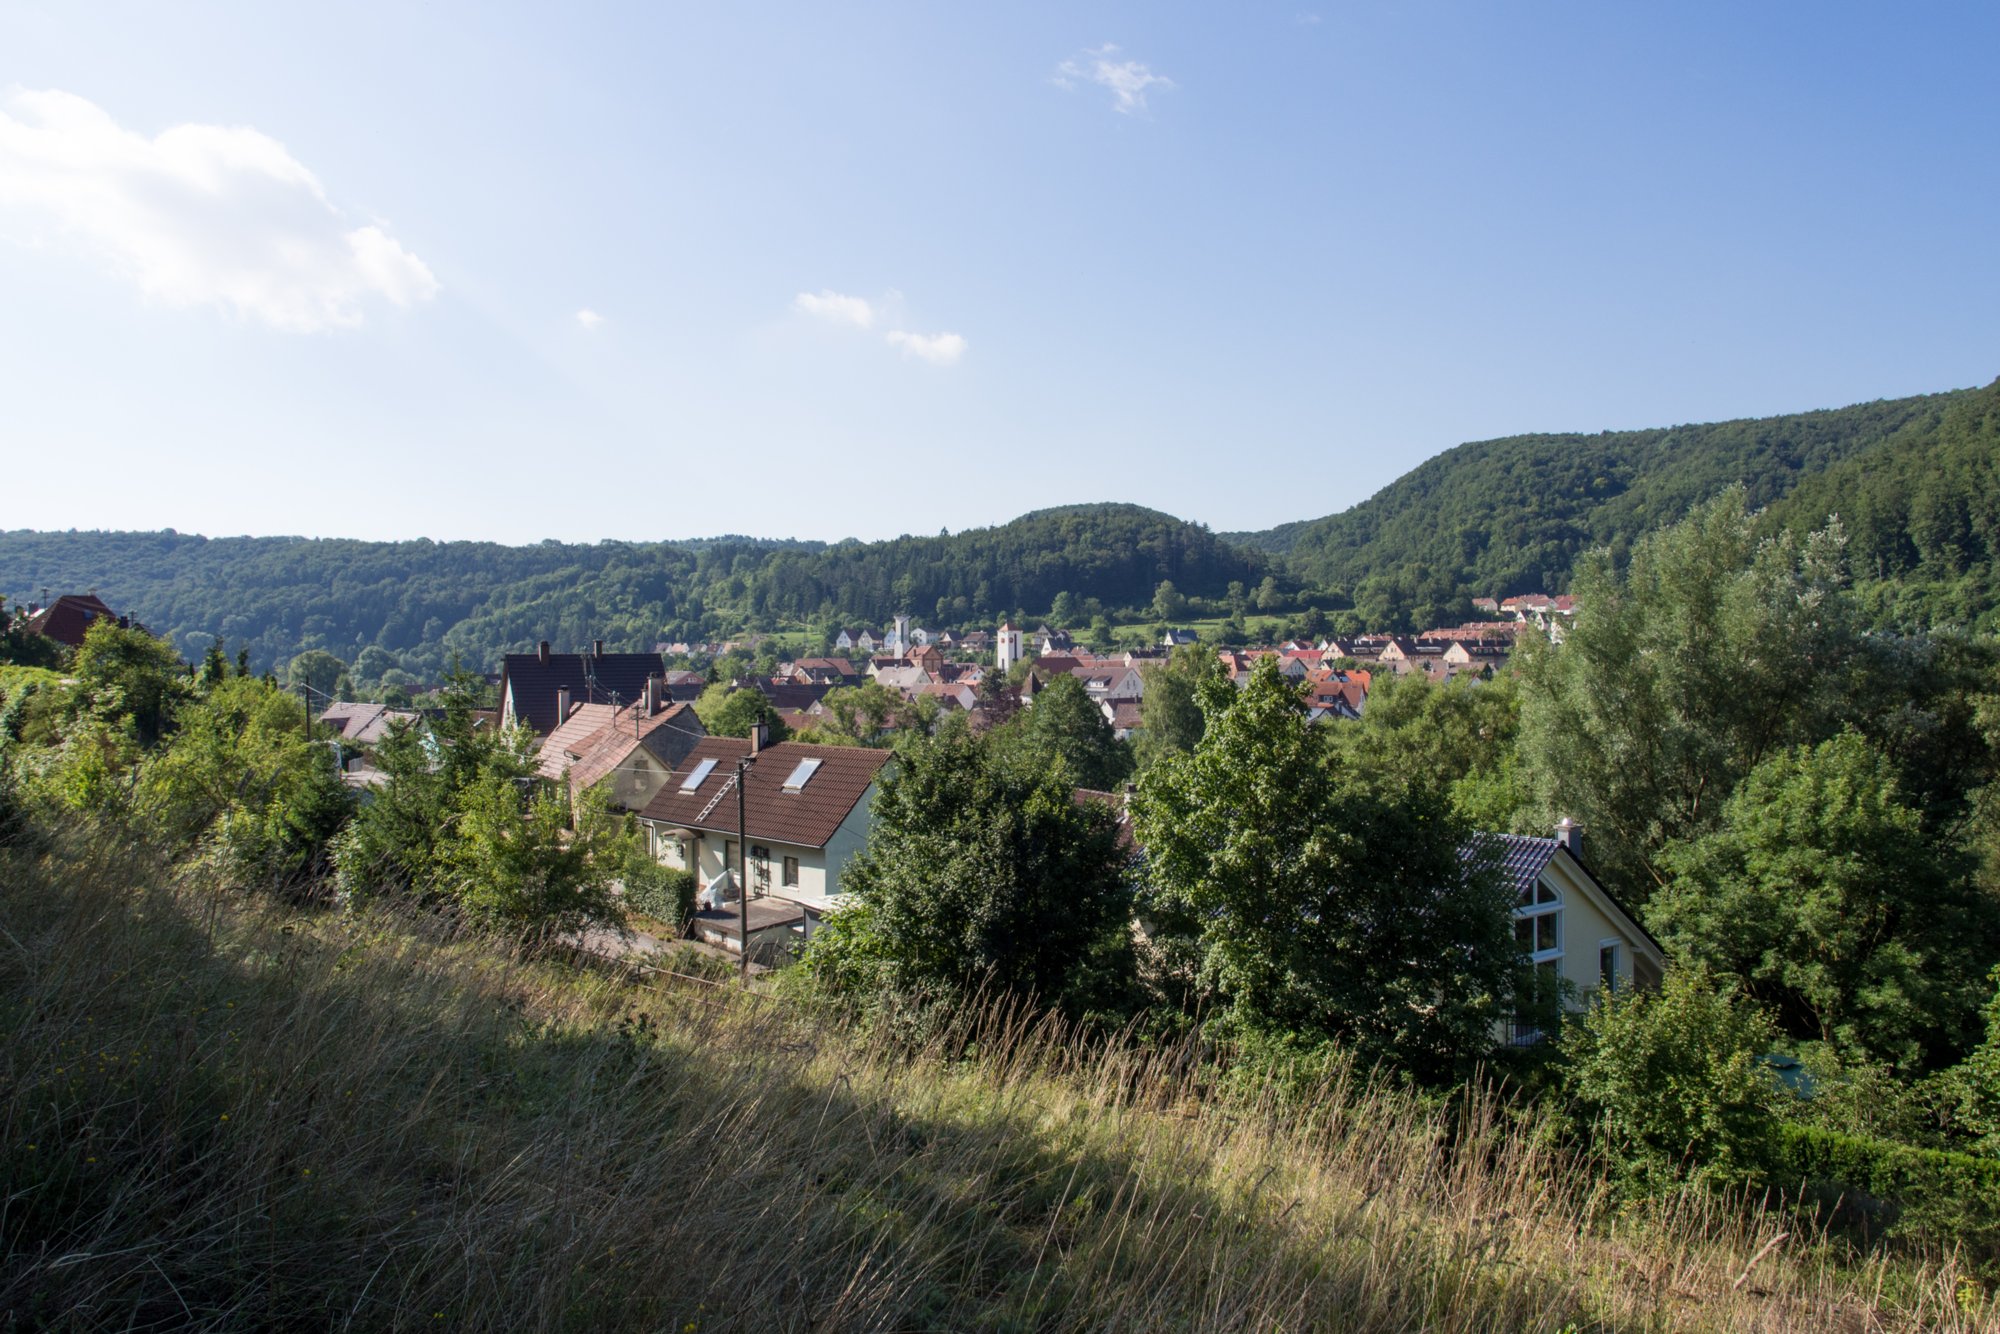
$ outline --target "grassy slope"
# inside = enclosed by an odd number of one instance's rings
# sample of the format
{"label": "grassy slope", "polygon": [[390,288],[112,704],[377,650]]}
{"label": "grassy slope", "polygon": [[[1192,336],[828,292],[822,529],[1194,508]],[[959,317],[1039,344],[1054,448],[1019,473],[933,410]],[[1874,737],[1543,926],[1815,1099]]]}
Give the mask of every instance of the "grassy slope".
{"label": "grassy slope", "polygon": [[1337,1090],[1302,1117],[1276,1118],[1268,1104],[1203,1102],[1174,1058],[1086,1057],[1048,1033],[990,1028],[973,1061],[897,1051],[763,997],[658,986],[511,959],[419,920],[286,915],[133,862],[129,842],[65,845],[40,860],[0,852],[0,1320],[84,1328],[168,1326],[907,1330],[1168,1329],[1404,1330],[1974,1328],[1951,1301],[1952,1271],[1834,1270],[1810,1247],[1780,1246],[1735,1283],[1776,1223],[1733,1223],[1693,1208],[1617,1214],[1588,1182],[1475,1106],[1462,1133],[1389,1091]]}

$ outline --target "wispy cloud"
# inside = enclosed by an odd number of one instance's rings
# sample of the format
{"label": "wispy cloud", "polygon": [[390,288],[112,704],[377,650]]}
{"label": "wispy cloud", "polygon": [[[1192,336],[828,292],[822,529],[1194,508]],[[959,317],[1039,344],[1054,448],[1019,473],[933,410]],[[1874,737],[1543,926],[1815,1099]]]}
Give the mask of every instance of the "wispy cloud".
{"label": "wispy cloud", "polygon": [[846,295],[823,289],[817,293],[799,293],[794,302],[794,309],[830,323],[850,325],[863,330],[873,327],[877,314],[870,302],[863,298]]}
{"label": "wispy cloud", "polygon": [[1155,72],[1141,61],[1116,59],[1121,49],[1115,45],[1107,44],[1059,64],[1055,78],[1056,84],[1067,89],[1082,83],[1096,84],[1111,91],[1115,108],[1123,115],[1146,110],[1148,90],[1172,90],[1176,85],[1169,77]]}
{"label": "wispy cloud", "polygon": [[329,199],[318,179],[276,140],[254,128],[188,124],[171,128],[150,139],[121,127],[110,115],[83,97],[54,90],[16,92],[0,103],[0,216],[19,217],[35,241],[44,227],[133,282],[154,299],[181,306],[217,305],[282,330],[304,332],[361,325],[371,300],[407,307],[432,299],[441,287],[429,267],[378,224],[354,226]]}
{"label": "wispy cloud", "polygon": [[603,323],[605,319],[602,315],[588,308],[578,309],[574,317],[578,324],[586,331],[593,331]]}
{"label": "wispy cloud", "polygon": [[956,333],[920,334],[894,329],[886,334],[887,342],[902,349],[906,355],[916,357],[934,365],[951,366],[961,360],[968,348],[967,339]]}

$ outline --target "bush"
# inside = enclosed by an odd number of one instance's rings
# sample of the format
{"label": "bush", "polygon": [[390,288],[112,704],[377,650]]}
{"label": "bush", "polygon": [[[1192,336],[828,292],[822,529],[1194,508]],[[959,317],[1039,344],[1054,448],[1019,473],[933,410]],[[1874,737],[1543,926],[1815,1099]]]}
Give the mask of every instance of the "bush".
{"label": "bush", "polygon": [[646,855],[642,849],[627,859],[622,880],[625,901],[632,909],[678,930],[685,930],[694,913],[697,890],[696,876],[688,870],[665,866]]}
{"label": "bush", "polygon": [[1973,1155],[1915,1148],[1887,1141],[1858,1137],[1811,1126],[1787,1124],[1780,1129],[1778,1175],[1788,1183],[1800,1183],[1842,1193],[1844,1205],[1866,1216],[1885,1216],[1891,1232],[1942,1247],[1958,1244],[1989,1271],[2000,1266],[2000,1160]]}
{"label": "bush", "polygon": [[1722,1187],[1755,1182],[1775,1158],[1779,1088],[1757,1059],[1773,1038],[1769,1019],[1734,990],[1697,969],[1673,968],[1658,993],[1636,991],[1602,998],[1564,1037],[1564,1053],[1570,1061],[1568,1083],[1579,1117],[1601,1134],[1620,1174],[1640,1189],[1653,1190],[1683,1179]]}

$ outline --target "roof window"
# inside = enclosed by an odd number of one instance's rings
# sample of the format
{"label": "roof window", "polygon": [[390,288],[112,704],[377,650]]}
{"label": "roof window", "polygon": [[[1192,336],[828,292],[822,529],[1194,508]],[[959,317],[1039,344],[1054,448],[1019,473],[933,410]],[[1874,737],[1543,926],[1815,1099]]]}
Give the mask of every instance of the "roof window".
{"label": "roof window", "polygon": [[800,760],[783,784],[783,792],[794,793],[802,790],[824,761],[816,758]]}
{"label": "roof window", "polygon": [[680,790],[684,792],[692,792],[698,789],[716,766],[717,762],[713,757],[701,761],[682,782]]}

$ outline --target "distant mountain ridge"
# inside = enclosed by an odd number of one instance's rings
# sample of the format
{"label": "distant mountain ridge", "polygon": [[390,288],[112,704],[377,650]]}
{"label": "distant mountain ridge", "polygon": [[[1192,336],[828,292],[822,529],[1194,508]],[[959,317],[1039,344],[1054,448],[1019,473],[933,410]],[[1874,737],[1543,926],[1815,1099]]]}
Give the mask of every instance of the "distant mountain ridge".
{"label": "distant mountain ridge", "polygon": [[1680,518],[1691,506],[1740,481],[1754,506],[1770,506],[1790,494],[1800,481],[1911,435],[1933,431],[1951,406],[1983,391],[1963,390],[1775,417],[1591,435],[1530,435],[1467,443],[1429,459],[1367,500],[1336,514],[1258,532],[1224,533],[1225,540],[1282,557],[1296,578],[1352,599],[1365,615],[1394,617],[1396,610],[1442,609],[1469,596],[1564,590],[1575,557],[1597,546],[1621,547],[1643,532]]}
{"label": "distant mountain ridge", "polygon": [[1469,443],[1439,454],[1350,510],[1259,532],[1226,534],[1138,505],[1110,503],[1050,507],[993,527],[869,542],[720,537],[682,541],[531,544],[193,536],[172,532],[0,532],[0,591],[17,602],[50,592],[95,590],[195,655],[215,636],[265,667],[318,647],[351,661],[371,647],[422,676],[457,658],[478,668],[543,639],[572,648],[600,639],[622,650],[752,628],[830,630],[841,624],[879,626],[902,609],[933,625],[970,626],[1018,612],[1041,617],[1065,593],[1078,613],[1145,609],[1163,580],[1217,614],[1271,577],[1285,607],[1310,603],[1374,628],[1414,628],[1470,615],[1472,597],[1565,589],[1575,557],[1594,547],[1620,548],[1736,482],[1776,525],[1815,526],[1837,511],[1848,526],[1865,605],[1882,625],[1993,628],[2000,613],[2000,380],[1990,386],[1769,418],[1594,435],[1532,435]]}

